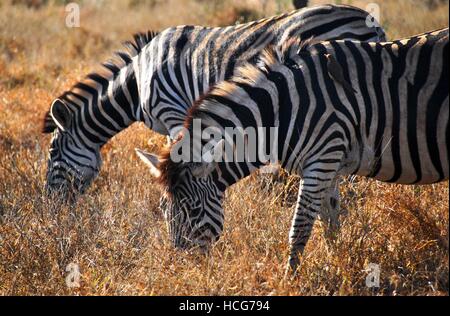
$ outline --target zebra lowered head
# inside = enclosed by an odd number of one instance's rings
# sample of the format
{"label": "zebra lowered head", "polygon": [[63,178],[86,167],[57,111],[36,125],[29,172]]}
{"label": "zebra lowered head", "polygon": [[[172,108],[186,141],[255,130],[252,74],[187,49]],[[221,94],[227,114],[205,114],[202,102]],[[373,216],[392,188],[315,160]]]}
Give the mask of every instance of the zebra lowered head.
{"label": "zebra lowered head", "polygon": [[[207,250],[209,246],[219,238],[222,232],[224,219],[223,215],[222,202],[226,186],[220,178],[218,171],[218,162],[214,160],[210,162],[195,162],[185,161],[175,162],[170,158],[171,151],[164,152],[161,157],[136,149],[138,156],[149,166],[152,176],[156,177],[165,190],[160,200],[160,206],[166,222],[171,241],[175,247],[184,249],[197,248]],[[220,141],[210,152],[213,157],[215,151],[219,151],[224,141]],[[172,146],[172,152],[177,149]]]}
{"label": "zebra lowered head", "polygon": [[126,52],[117,52],[114,58],[102,64],[103,68],[97,72],[89,74],[86,78],[76,84],[70,89],[54,100],[44,119],[43,134],[54,133],[50,146],[46,184],[47,193],[56,192],[66,201],[68,197],[72,201],[76,194],[84,192],[98,175],[102,162],[100,154],[101,147],[111,138],[134,122],[139,121],[142,114],[139,105],[139,96],[135,72],[132,59],[138,55],[142,50],[157,34],[151,31],[134,35],[134,41],[125,42]]}
{"label": "zebra lowered head", "polygon": [[44,124],[43,132],[48,133],[53,132],[53,137],[50,145],[46,184],[46,190],[48,193],[57,192],[64,198],[73,198],[75,193],[80,192],[82,194],[98,174],[101,166],[100,145],[87,147],[75,130],[74,116],[72,112],[64,101],[60,99],[56,99],[52,104],[49,112],[46,117]]}

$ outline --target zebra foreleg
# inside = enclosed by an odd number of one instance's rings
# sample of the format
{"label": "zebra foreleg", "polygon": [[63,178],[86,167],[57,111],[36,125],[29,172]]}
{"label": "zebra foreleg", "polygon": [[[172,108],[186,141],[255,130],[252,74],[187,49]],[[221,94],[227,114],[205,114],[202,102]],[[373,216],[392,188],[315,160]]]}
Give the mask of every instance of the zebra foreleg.
{"label": "zebra foreleg", "polygon": [[339,179],[339,177],[335,177],[332,182],[331,186],[323,192],[322,207],[319,215],[324,225],[325,235],[328,242],[336,238],[340,228],[340,217],[341,213],[340,204]]}
{"label": "zebra foreleg", "polygon": [[324,199],[328,196],[327,192],[332,191],[334,180],[337,176],[338,164],[334,166],[319,166],[315,165],[314,169],[318,170],[322,167],[328,173],[304,172],[300,185],[299,190],[295,213],[292,222],[289,236],[290,248],[290,252],[288,270],[295,274],[300,264],[300,256],[303,252],[307,242],[311,234],[314,223],[317,217],[322,214],[324,206]]}

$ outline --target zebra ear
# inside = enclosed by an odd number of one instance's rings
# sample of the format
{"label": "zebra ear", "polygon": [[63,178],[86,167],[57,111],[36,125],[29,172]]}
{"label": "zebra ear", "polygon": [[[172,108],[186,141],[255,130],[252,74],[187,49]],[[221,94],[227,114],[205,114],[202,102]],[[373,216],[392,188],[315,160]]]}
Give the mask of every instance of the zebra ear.
{"label": "zebra ear", "polygon": [[66,131],[70,128],[72,115],[66,104],[61,100],[59,99],[55,99],[51,106],[50,113],[50,114],[53,119],[55,123],[62,131]]}
{"label": "zebra ear", "polygon": [[158,168],[158,167],[160,163],[159,157],[155,155],[144,151],[137,148],[135,148],[136,153],[143,162],[148,165],[150,169],[150,173],[156,178],[157,178],[161,176],[161,172]]}

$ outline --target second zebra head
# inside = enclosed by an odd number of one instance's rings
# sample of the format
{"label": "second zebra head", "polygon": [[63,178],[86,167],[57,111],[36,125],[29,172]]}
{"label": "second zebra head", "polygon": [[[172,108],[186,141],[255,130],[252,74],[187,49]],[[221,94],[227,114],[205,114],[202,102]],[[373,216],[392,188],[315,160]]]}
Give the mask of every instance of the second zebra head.
{"label": "second zebra head", "polygon": [[44,133],[53,133],[50,147],[46,183],[46,189],[47,193],[56,193],[65,201],[67,200],[72,201],[77,193],[85,191],[90,184],[98,175],[102,162],[100,154],[100,146],[96,144],[87,145],[88,140],[81,138],[75,127],[76,116],[66,103],[61,99],[56,99],[53,103],[45,118],[43,130]]}
{"label": "second zebra head", "polygon": [[[158,156],[136,149],[138,156],[149,166],[152,176],[156,177],[165,190],[160,200],[160,208],[164,215],[171,241],[175,247],[184,249],[197,247],[205,251],[208,246],[218,239],[222,232],[224,219],[223,215],[222,202],[226,186],[222,182],[217,162],[212,159],[209,163],[204,161],[194,162],[189,160],[176,162],[170,157],[178,150],[173,144],[169,150]],[[220,151],[221,142],[211,149],[210,154],[214,156],[214,152]],[[183,142],[180,138],[177,142]]]}

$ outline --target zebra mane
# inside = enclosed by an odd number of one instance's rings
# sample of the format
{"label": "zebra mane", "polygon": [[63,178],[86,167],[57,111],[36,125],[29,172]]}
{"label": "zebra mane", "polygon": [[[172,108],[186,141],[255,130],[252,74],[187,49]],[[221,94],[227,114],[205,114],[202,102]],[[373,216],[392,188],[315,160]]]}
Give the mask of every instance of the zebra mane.
{"label": "zebra mane", "polygon": [[226,97],[235,93],[236,88],[239,83],[254,85],[260,80],[266,80],[265,74],[279,66],[287,65],[294,57],[304,53],[309,54],[312,46],[318,42],[313,37],[303,41],[298,38],[293,38],[280,46],[270,45],[263,49],[257,57],[256,64],[248,62],[237,68],[234,76],[227,80],[218,83],[212,87],[198,99],[194,102],[193,106],[188,110],[188,114],[184,126],[187,130],[191,124],[192,120],[199,112],[200,106],[210,102],[214,103],[216,97]]}
{"label": "zebra mane", "polygon": [[[112,58],[101,64],[102,67],[99,71],[90,73],[83,79],[75,84],[68,90],[57,98],[60,99],[66,103],[75,104],[70,100],[69,96],[73,94],[75,90],[86,90],[82,87],[88,86],[92,87],[92,82],[98,84],[99,80],[106,80],[108,81],[119,73],[122,68],[128,65],[132,62],[132,58],[139,54],[142,50],[151,40],[159,34],[156,32],[149,31],[142,33],[137,33],[133,35],[133,40],[124,42],[123,45],[126,51],[119,51],[115,52]],[[50,113],[50,108],[45,114],[43,124],[42,133],[50,133],[54,131],[56,127],[56,125]]]}
{"label": "zebra mane", "polygon": [[[182,164],[181,162],[175,162],[171,160],[170,155],[170,151],[172,146],[164,148],[159,156],[160,163],[157,167],[161,173],[157,180],[159,184],[163,186],[164,188],[168,188],[168,193],[171,193],[171,188],[174,188],[178,178]],[[172,143],[172,145],[179,141],[179,138]]]}
{"label": "zebra mane", "polygon": [[[171,188],[174,188],[181,170],[179,170],[183,168],[183,162],[176,162],[172,161],[170,155],[172,147],[176,143],[181,140],[184,135],[180,132],[171,143],[171,145],[164,147],[159,155],[159,162],[158,169],[161,173],[157,180],[159,184],[166,188],[169,190],[167,193],[171,194]],[[211,91],[215,89],[214,85],[208,89],[208,91],[201,95],[188,110],[187,115],[184,122],[184,131],[189,130],[192,125],[193,119],[196,118],[200,111],[200,105],[212,97]]]}
{"label": "zebra mane", "polygon": [[282,64],[284,65],[297,56],[304,53],[310,53],[310,48],[314,45],[319,42],[319,41],[312,37],[305,40],[298,38],[294,37],[283,43],[281,46],[271,45],[265,48],[260,54],[258,58],[257,66],[262,69],[268,71],[275,66]]}
{"label": "zebra mane", "polygon": [[280,46],[276,45],[269,45],[262,50],[256,58],[256,62],[255,64],[248,62],[237,68],[233,77],[228,80],[223,81],[210,88],[208,92],[195,102],[189,113],[191,117],[201,103],[206,100],[211,99],[215,96],[226,96],[234,93],[236,87],[236,83],[241,83],[253,85],[260,81],[266,79],[263,75],[275,69],[279,66],[283,66],[295,63],[294,58],[302,54],[311,54],[311,49],[318,41],[312,37],[302,41],[300,38],[293,38],[287,41]]}
{"label": "zebra mane", "polygon": [[[308,51],[309,47],[317,41],[311,38],[302,42],[300,39],[293,39],[288,41],[280,47],[270,45],[263,50],[258,57],[256,65],[249,62],[237,68],[235,75],[228,80],[223,81],[209,88],[209,90],[199,97],[189,109],[184,124],[185,130],[191,130],[193,119],[200,117],[204,107],[217,106],[221,97],[226,97],[235,93],[238,87],[237,83],[243,83],[253,85],[267,77],[264,74],[280,65],[284,65],[289,60],[301,53]],[[176,184],[181,170],[185,165],[181,162],[173,162],[170,157],[171,147],[183,137],[183,134],[179,134],[176,138],[172,145],[164,148],[159,156],[160,160],[158,168],[161,173],[158,179],[159,184],[168,189],[169,195]]]}

